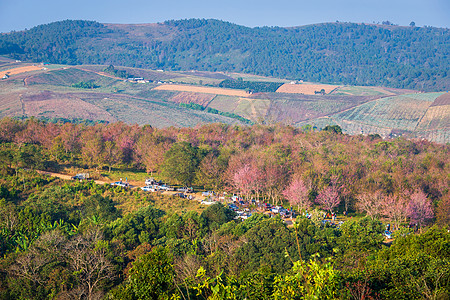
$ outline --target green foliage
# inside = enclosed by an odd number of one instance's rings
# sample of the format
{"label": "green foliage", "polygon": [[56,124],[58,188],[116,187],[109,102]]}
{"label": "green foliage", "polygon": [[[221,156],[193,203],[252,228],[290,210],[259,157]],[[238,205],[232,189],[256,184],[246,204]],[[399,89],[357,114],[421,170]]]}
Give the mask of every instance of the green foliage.
{"label": "green foliage", "polygon": [[325,126],[322,130],[322,131],[326,131],[337,134],[342,134],[342,130],[340,126],[336,125],[329,125]]}
{"label": "green foliage", "polygon": [[86,89],[92,89],[99,88],[100,86],[91,81],[89,82],[84,82],[82,81],[78,83],[72,85],[72,87]]}
{"label": "green foliage", "polygon": [[207,226],[211,229],[215,229],[228,222],[234,219],[235,214],[236,216],[235,212],[226,207],[222,204],[221,203],[217,203],[210,206],[202,212],[201,217],[205,219],[206,221]]}
{"label": "green foliage", "polygon": [[[445,58],[448,52],[449,30],[442,28],[424,27],[384,26],[338,22],[288,28],[272,27],[261,27],[249,28],[217,20],[189,19],[162,23],[168,30],[163,33],[158,26],[145,28],[148,37],[164,35],[160,39],[150,39],[148,43],[142,43],[141,37],[132,38],[136,28],[132,25],[116,28],[90,21],[63,21],[38,26],[23,32],[14,32],[0,37],[0,52],[21,60],[46,61],[53,63],[74,64],[109,64],[158,69],[186,70],[199,69],[214,71],[241,72],[316,82],[325,82],[358,85],[371,85],[430,90],[448,90],[447,72],[450,63]],[[40,42],[44,36],[46,43]]]}
{"label": "green foliage", "polygon": [[108,67],[103,70],[104,72],[120,78],[126,79],[131,77],[135,77],[133,75],[129,74],[124,70],[120,70],[116,69],[115,68],[113,65],[109,65]]}
{"label": "green foliage", "polygon": [[381,244],[384,239],[383,232],[385,231],[381,222],[377,220],[373,220],[367,217],[359,220],[350,220],[341,225],[340,232],[341,230],[341,235],[337,241],[342,251],[353,251],[357,252],[374,251],[381,249]]}
{"label": "green foliage", "polygon": [[295,261],[291,271],[283,276],[277,276],[274,283],[275,289],[273,295],[273,299],[340,299],[339,294],[337,291],[340,283],[339,272],[332,267],[331,263],[322,264],[316,260],[311,260],[307,262],[301,261]]}
{"label": "green foliage", "polygon": [[284,83],[276,82],[272,82],[252,81],[234,80],[230,79],[226,79],[219,84],[220,87],[235,89],[240,89],[247,90],[253,92],[276,92],[276,90]]}
{"label": "green foliage", "polygon": [[141,256],[138,260],[133,263],[133,267],[130,271],[130,275],[128,280],[128,284],[136,299],[169,299],[175,289],[173,281],[174,273],[173,260],[168,249],[157,247],[150,252]]}
{"label": "green foliage", "polygon": [[255,270],[262,266],[267,266],[275,270],[286,271],[291,268],[292,264],[291,260],[285,255],[287,250],[289,255],[295,260],[299,259],[296,247],[295,237],[281,220],[277,218],[264,220],[252,228],[244,235],[246,242],[236,251],[241,268],[245,270]]}
{"label": "green foliage", "polygon": [[162,167],[162,175],[169,180],[174,180],[184,185],[190,186],[193,182],[195,178],[195,173],[197,169],[199,163],[201,159],[199,149],[194,147],[190,144],[186,142],[174,143],[169,150],[164,155],[164,161]]}
{"label": "green foliage", "polygon": [[112,239],[122,242],[127,249],[132,249],[143,243],[150,243],[158,236],[160,225],[160,219],[163,215],[163,212],[150,206],[142,208],[136,212],[128,214],[122,218],[114,219],[114,222],[111,222],[109,226],[109,233]]}

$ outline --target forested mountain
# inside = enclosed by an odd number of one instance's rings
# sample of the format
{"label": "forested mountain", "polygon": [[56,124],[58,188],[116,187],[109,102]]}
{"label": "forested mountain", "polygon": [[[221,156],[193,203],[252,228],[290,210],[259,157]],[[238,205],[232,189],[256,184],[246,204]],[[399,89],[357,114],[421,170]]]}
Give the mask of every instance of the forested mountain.
{"label": "forested mountain", "polygon": [[0,52],[16,59],[71,64],[109,64],[171,70],[183,70],[234,71],[318,82],[360,85],[372,85],[433,91],[441,91],[450,89],[449,68],[450,30],[441,28],[343,23],[339,22],[288,28],[272,27],[250,28],[216,20],[192,19],[152,24],[130,25],[104,24],[88,21],[74,21],[68,20],[35,27],[29,30],[0,35]]}

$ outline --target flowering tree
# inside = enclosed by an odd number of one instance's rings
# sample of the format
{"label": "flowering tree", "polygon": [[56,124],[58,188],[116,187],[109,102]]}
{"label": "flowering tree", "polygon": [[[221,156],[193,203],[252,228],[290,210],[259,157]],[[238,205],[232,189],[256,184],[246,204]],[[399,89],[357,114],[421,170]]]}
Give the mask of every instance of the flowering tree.
{"label": "flowering tree", "polygon": [[249,198],[251,193],[254,188],[255,182],[258,177],[258,170],[254,167],[253,167],[249,164],[245,164],[235,172],[232,179],[233,181],[233,185],[238,189],[242,192],[241,193],[245,195],[247,199]]}
{"label": "flowering tree", "polygon": [[308,197],[308,189],[304,183],[302,179],[296,178],[297,179],[293,179],[289,185],[282,194],[289,202],[292,206],[297,205],[299,211],[301,210],[311,208],[312,204]]}
{"label": "flowering tree", "polygon": [[430,221],[434,217],[434,213],[432,208],[432,204],[423,191],[418,191],[411,195],[410,202],[408,206],[408,214],[410,218],[411,223],[416,224],[421,227]]}
{"label": "flowering tree", "polygon": [[335,184],[331,184],[333,185],[327,187],[321,191],[318,195],[316,199],[316,202],[325,210],[330,211],[330,213],[333,213],[333,209],[337,207],[339,205],[340,201],[338,190],[339,190],[337,186]]}
{"label": "flowering tree", "polygon": [[392,195],[384,197],[383,202],[383,214],[390,220],[396,230],[399,228],[402,221],[405,220],[408,215],[408,207],[405,197],[395,197]]}
{"label": "flowering tree", "polygon": [[378,191],[374,193],[364,193],[360,194],[357,198],[358,199],[357,204],[357,208],[361,211],[366,213],[366,215],[372,219],[376,219],[381,213],[383,209],[383,198],[380,191]]}

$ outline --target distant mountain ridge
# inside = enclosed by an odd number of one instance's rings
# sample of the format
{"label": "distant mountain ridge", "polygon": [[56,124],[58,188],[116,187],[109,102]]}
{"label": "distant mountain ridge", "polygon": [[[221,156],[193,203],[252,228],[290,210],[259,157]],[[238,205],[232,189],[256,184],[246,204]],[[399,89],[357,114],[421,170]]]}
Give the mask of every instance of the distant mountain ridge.
{"label": "distant mountain ridge", "polygon": [[190,19],[167,21],[163,23],[134,25],[114,24],[101,24],[93,21],[69,20],[40,25],[28,30],[0,35],[0,53],[19,60],[67,64],[110,64],[134,67],[170,70],[193,70],[239,72],[298,80],[355,85],[369,85],[432,91],[450,90],[450,80],[448,72],[450,68],[450,29],[428,27],[412,27],[346,23],[328,23],[287,28],[275,27],[262,27],[250,28],[218,20]]}

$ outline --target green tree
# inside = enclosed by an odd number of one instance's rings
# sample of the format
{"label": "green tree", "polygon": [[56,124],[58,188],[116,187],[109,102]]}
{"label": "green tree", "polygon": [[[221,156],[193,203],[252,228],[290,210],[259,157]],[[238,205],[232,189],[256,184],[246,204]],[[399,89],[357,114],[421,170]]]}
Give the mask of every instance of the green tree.
{"label": "green tree", "polygon": [[169,181],[173,180],[181,184],[186,185],[191,185],[195,178],[195,173],[197,169],[199,162],[198,152],[198,148],[194,148],[190,143],[184,142],[180,142],[172,145],[170,149],[164,154],[164,162],[162,166],[162,175]]}
{"label": "green tree", "polygon": [[160,247],[156,247],[150,252],[139,257],[133,264],[128,281],[132,291],[136,298],[137,299],[169,299],[171,295],[175,293],[174,281],[173,280],[175,274],[174,273],[173,259],[168,249]]}

